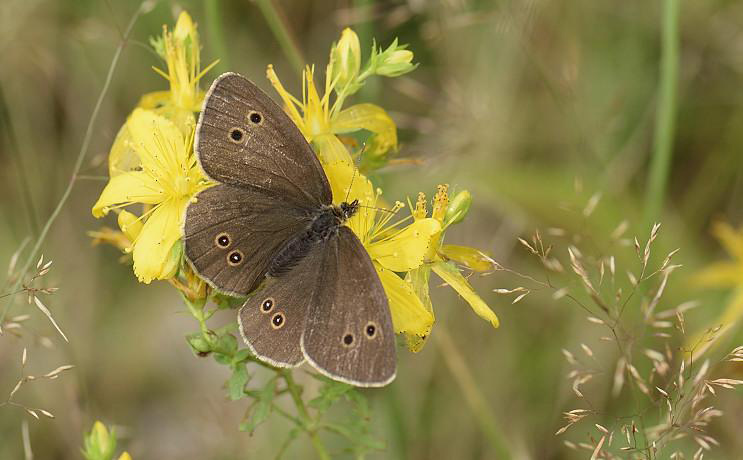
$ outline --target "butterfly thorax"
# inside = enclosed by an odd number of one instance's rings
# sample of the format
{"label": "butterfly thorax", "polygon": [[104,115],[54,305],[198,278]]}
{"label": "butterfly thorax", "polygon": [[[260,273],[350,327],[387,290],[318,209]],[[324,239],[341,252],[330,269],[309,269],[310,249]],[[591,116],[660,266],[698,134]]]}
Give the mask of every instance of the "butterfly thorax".
{"label": "butterfly thorax", "polygon": [[276,277],[286,273],[305,257],[314,245],[328,240],[336,235],[343,223],[358,211],[358,200],[349,203],[343,202],[340,206],[330,205],[324,205],[311,215],[307,228],[288,240],[281,248],[272,259],[267,274],[272,277]]}

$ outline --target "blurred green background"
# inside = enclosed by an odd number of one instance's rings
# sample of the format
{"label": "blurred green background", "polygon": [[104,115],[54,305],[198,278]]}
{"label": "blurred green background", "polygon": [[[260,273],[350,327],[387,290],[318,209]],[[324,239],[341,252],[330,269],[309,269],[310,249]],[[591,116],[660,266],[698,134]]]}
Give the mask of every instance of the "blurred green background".
{"label": "blurred green background", "polygon": [[[375,79],[354,100],[375,102],[388,110],[400,129],[401,158],[416,158],[421,163],[390,166],[375,177],[391,200],[433,192],[437,183],[472,191],[475,201],[467,219],[447,233],[447,241],[489,250],[500,264],[539,277],[544,272],[516,240],[538,228],[556,227],[603,242],[621,221],[629,220],[628,236],[648,237],[644,215],[649,166],[653,154],[660,81],[662,2],[633,0],[395,1],[274,1],[305,60],[324,70],[329,47],[347,25],[357,31],[366,57],[373,36],[383,46],[397,37],[414,51],[420,68],[400,79]],[[21,420],[28,419],[33,452],[41,459],[80,458],[82,435],[96,419],[116,425],[123,446],[136,458],[199,459],[272,458],[289,429],[284,420],[273,418],[251,435],[236,430],[247,402],[227,402],[223,386],[228,371],[211,360],[194,358],[183,337],[197,328],[174,291],[164,283],[140,285],[112,247],[92,247],[85,232],[101,227],[89,211],[105,182],[107,153],[119,128],[143,93],[166,88],[166,82],[149,67],[162,64],[146,44],[186,8],[200,27],[203,64],[222,59],[201,86],[225,70],[240,71],[275,96],[264,75],[270,62],[291,92],[299,95],[300,79],[256,4],[249,1],[160,1],[136,23],[99,115],[88,156],[74,190],[42,249],[55,264],[45,283],[61,288],[47,303],[71,342],[64,344],[43,315],[19,297],[11,314],[32,314],[22,336],[0,335],[0,397],[10,392],[18,378],[22,349],[28,348],[27,372],[39,374],[68,363],[77,367],[54,381],[31,382],[14,397],[29,406],[49,409],[57,418],[35,420],[16,407],[0,407],[0,458],[22,458]],[[386,389],[364,391],[372,403],[374,432],[387,441],[387,449],[372,458],[426,459],[430,458],[497,459],[493,431],[503,438],[514,459],[590,458],[591,451],[566,449],[562,438],[579,441],[595,430],[591,422],[556,438],[563,411],[582,407],[572,392],[561,348],[576,349],[581,342],[606,351],[601,359],[617,359],[579,308],[538,292],[515,304],[491,290],[522,285],[519,279],[497,272],[471,280],[502,320],[497,331],[481,320],[451,290],[432,287],[437,318],[431,342],[418,355],[400,350],[398,379]],[[36,237],[66,186],[92,110],[124,28],[140,2],[100,1],[2,0],[0,7],[0,213],[0,263],[6,264],[25,237]],[[687,280],[699,268],[727,256],[708,231],[715,218],[739,225],[743,218],[743,92],[743,2],[731,0],[681,1],[679,28],[681,46],[672,160],[661,214],[651,219],[663,222],[656,255],[681,247],[674,261],[685,266],[673,276],[663,303],[666,309],[693,298],[703,304],[686,318],[689,330],[702,329],[725,308],[728,292],[695,290]],[[743,458],[743,402],[740,391],[725,391],[716,404],[726,413],[709,430],[722,443],[707,458]],[[487,423],[477,416],[448,361],[454,355],[466,366],[480,393]],[[621,403],[612,402],[607,384],[586,385],[608,420],[625,412]],[[290,450],[286,458],[309,458],[313,453],[303,437]],[[580,211],[595,192],[603,197],[591,218],[580,218]],[[739,330],[725,338],[722,351],[742,342]],[[696,445],[685,441],[678,445],[690,457]],[[216,323],[233,321],[232,313],[225,311]],[[566,242],[555,243],[564,257]],[[312,392],[312,380],[299,376]]]}

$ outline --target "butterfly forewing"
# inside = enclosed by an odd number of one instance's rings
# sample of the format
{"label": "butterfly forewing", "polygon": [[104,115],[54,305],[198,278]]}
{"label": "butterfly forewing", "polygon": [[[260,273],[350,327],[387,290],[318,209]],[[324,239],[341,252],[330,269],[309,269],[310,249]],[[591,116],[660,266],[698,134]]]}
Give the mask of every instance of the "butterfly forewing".
{"label": "butterfly forewing", "polygon": [[245,302],[238,315],[241,334],[245,342],[257,357],[275,366],[285,367],[298,365],[305,360],[300,345],[300,339],[304,329],[310,302],[315,296],[315,291],[322,288],[320,282],[321,273],[317,268],[322,262],[324,251],[322,245],[315,245],[303,259],[287,273],[276,279],[269,279],[266,286]]}
{"label": "butterfly forewing", "polygon": [[271,259],[278,248],[289,238],[305,228],[310,218],[305,210],[289,206],[279,198],[265,193],[259,189],[252,189],[222,184],[203,190],[187,208],[184,230],[185,254],[197,272],[220,291],[244,296],[257,287],[263,279]]}
{"label": "butterfly forewing", "polygon": [[195,141],[195,150],[203,169],[208,176],[219,182],[260,189],[296,206],[315,208],[322,204],[330,204],[332,197],[330,187],[317,158],[297,127],[278,105],[250,81],[238,74],[228,73],[222,75],[215,80],[207,94],[197,129]]}
{"label": "butterfly forewing", "polygon": [[306,359],[323,373],[335,379],[359,386],[384,386],[394,379],[396,366],[395,340],[386,295],[370,259],[362,244],[349,228],[341,226],[337,236],[324,243],[323,259],[318,269],[321,273],[320,287],[316,291],[309,308],[305,331],[302,337],[302,346]]}

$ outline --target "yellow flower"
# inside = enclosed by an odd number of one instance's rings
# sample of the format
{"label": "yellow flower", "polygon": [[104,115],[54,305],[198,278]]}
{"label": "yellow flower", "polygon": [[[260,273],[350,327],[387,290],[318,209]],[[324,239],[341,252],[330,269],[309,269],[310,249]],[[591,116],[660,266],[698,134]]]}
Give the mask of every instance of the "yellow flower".
{"label": "yellow flower", "polygon": [[[301,101],[287,92],[271,66],[267,67],[267,76],[284,103],[286,112],[299,128],[307,140],[313,144],[321,160],[325,165],[341,161],[352,165],[351,157],[337,135],[366,130],[372,133],[364,150],[364,156],[369,158],[375,167],[381,166],[388,153],[397,149],[397,131],[394,123],[385,110],[374,104],[368,103],[356,104],[343,110],[345,98],[360,88],[365,80],[371,73],[359,74],[360,56],[358,38],[354,32],[349,29],[345,29],[338,44],[331,49],[330,61],[327,67],[324,92],[321,97],[314,83],[314,67],[307,66],[303,72],[303,92]],[[335,98],[331,104],[331,94],[335,91]]]}
{"label": "yellow flower", "polygon": [[364,176],[354,172],[354,167],[343,161],[323,166],[332,187],[335,203],[357,199],[361,206],[356,214],[346,223],[358,236],[371,258],[387,295],[395,332],[416,335],[428,335],[434,319],[432,314],[424,305],[416,294],[411,283],[403,279],[397,274],[414,270],[424,264],[426,255],[432,242],[441,229],[440,223],[434,219],[422,219],[414,221],[405,227],[401,222],[390,224],[402,207],[402,203],[398,203],[389,211],[378,210],[381,191],[374,189],[370,181]]}
{"label": "yellow flower", "polygon": [[127,171],[112,177],[92,210],[94,217],[102,217],[112,210],[138,203],[145,204],[147,210],[138,218],[123,210],[119,215],[119,223],[123,231],[133,242],[130,249],[133,253],[134,271],[140,281],[148,283],[154,279],[166,279],[172,277],[178,269],[182,252],[182,246],[179,241],[182,236],[182,219],[186,205],[194,195],[208,186],[204,179],[192,151],[193,132],[186,138],[174,123],[150,111],[136,108],[125,126],[131,134],[132,148],[141,166],[140,170]]}
{"label": "yellow flower", "polygon": [[[729,288],[733,290],[725,310],[702,331],[720,326],[721,328],[717,333],[718,337],[731,328],[743,317],[743,227],[736,230],[728,224],[723,222],[716,222],[712,228],[712,233],[731,256],[733,260],[716,262],[703,269],[694,276],[693,281],[697,286],[713,288]],[[686,346],[690,348],[698,346],[706,331],[689,337]],[[697,349],[695,356],[701,355],[713,342],[707,342]]]}
{"label": "yellow flower", "polygon": [[[470,306],[476,314],[487,321],[494,327],[499,327],[499,320],[487,304],[474,290],[466,278],[454,262],[476,271],[491,271],[495,263],[491,258],[477,249],[464,246],[446,245],[442,244],[445,231],[451,225],[461,221],[469,208],[472,196],[466,191],[460,192],[450,204],[448,196],[448,185],[440,185],[434,198],[431,218],[427,217],[425,194],[419,193],[415,209],[411,212],[416,222],[430,218],[440,223],[442,229],[433,239],[425,258],[426,264],[408,273],[405,278],[412,283],[415,291],[422,300],[425,307],[433,317],[433,310],[429,295],[429,280],[431,271],[437,274],[444,282],[455,290]],[[419,351],[424,346],[428,335],[405,334],[408,346],[413,351]]]}
{"label": "yellow flower", "polygon": [[[159,74],[169,81],[170,89],[166,91],[158,91],[145,94],[136,107],[150,110],[172,121],[186,137],[192,131],[196,121],[194,113],[200,110],[205,93],[199,88],[199,81],[218,61],[212,63],[204,69],[200,71],[200,45],[197,27],[187,12],[182,11],[172,32],[164,24],[162,36],[151,41],[157,53],[165,60],[167,71],[152,67]],[[131,134],[125,124],[118,133],[109,156],[109,172],[112,177],[139,167],[132,145]]]}

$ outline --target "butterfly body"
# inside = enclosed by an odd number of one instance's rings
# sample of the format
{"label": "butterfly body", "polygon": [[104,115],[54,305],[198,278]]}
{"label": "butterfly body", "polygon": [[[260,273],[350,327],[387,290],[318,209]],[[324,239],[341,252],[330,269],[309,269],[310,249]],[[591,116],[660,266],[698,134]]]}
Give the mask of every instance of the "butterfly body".
{"label": "butterfly body", "polygon": [[354,215],[358,208],[358,201],[354,199],[353,203],[343,203],[339,206],[324,206],[317,210],[306,230],[288,240],[272,259],[270,263],[267,275],[273,277],[277,277],[290,271],[311,250],[313,245],[321,243],[337,235],[338,231],[345,221]]}
{"label": "butterfly body", "polygon": [[197,273],[219,291],[242,296],[252,293],[238,313],[239,329],[245,343],[258,358],[277,367],[293,367],[307,361],[326,376],[358,386],[382,386],[394,380],[396,365],[394,334],[386,295],[372,262],[358,237],[345,224],[358,210],[358,201],[334,205],[331,188],[320,163],[301,133],[280,107],[251,82],[238,74],[228,73],[217,78],[207,93],[196,131],[194,148],[204,173],[218,184],[199,193],[187,207],[184,228],[185,255]]}

